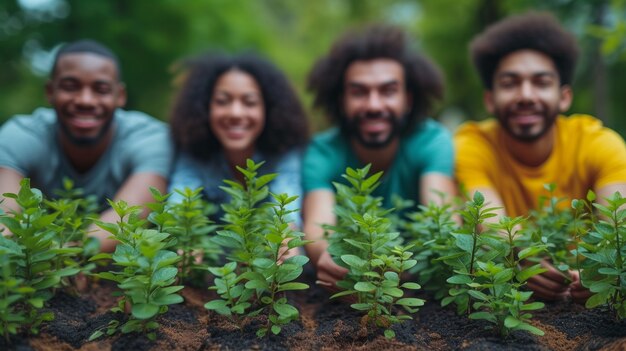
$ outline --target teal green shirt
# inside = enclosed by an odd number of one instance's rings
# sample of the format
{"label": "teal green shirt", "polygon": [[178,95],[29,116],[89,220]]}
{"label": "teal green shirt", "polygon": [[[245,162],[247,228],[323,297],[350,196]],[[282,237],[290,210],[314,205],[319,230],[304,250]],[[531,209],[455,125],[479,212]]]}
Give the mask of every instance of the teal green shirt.
{"label": "teal green shirt", "polygon": [[[374,195],[384,197],[383,206],[391,208],[391,198],[394,194],[406,199],[419,201],[419,180],[424,174],[433,172],[442,174],[452,177],[453,172],[454,154],[451,133],[439,123],[431,119],[428,119],[416,127],[412,133],[401,138],[399,149],[393,162],[381,180],[381,185],[375,190]],[[347,183],[341,176],[345,171],[346,167],[359,168],[365,166],[358,160],[351,147],[349,139],[341,134],[340,128],[334,128],[316,135],[308,147],[303,160],[302,173],[303,190],[304,194],[314,190],[323,189],[335,190],[331,182]]]}

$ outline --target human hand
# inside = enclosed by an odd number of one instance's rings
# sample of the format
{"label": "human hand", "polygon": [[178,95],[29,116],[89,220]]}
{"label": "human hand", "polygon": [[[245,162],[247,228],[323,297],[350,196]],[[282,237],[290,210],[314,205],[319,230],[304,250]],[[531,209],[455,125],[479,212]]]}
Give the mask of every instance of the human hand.
{"label": "human hand", "polygon": [[548,271],[530,278],[527,282],[527,287],[534,292],[533,296],[538,297],[545,300],[549,300],[553,301],[566,299],[570,293],[570,286],[571,278],[564,273],[555,268],[547,259],[541,260],[541,266]]}
{"label": "human hand", "polygon": [[328,252],[324,251],[320,256],[316,264],[317,275],[317,279],[316,284],[320,285],[330,291],[338,291],[337,284],[338,281],[343,279],[348,272],[347,269],[336,264]]}
{"label": "human hand", "polygon": [[570,285],[570,295],[573,301],[577,303],[584,304],[590,296],[594,295],[590,290],[583,286],[581,281],[580,276],[578,271],[569,271],[572,278],[572,282]]}

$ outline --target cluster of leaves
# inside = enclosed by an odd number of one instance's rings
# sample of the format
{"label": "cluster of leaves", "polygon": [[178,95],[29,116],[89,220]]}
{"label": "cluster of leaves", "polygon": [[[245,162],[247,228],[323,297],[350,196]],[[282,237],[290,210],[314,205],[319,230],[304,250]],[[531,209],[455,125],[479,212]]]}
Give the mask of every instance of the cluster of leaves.
{"label": "cluster of leaves", "polygon": [[[572,249],[575,248],[577,239],[585,229],[580,226],[584,225],[582,224],[579,217],[585,213],[584,208],[579,208],[585,204],[580,201],[574,211],[566,206],[567,200],[564,198],[559,198],[554,195],[556,188],[556,184],[547,184],[543,187],[549,192],[549,196],[540,196],[539,201],[539,210],[532,210],[528,221],[524,224],[528,231],[530,231],[536,240],[541,240],[546,246],[546,254],[557,269],[563,273],[565,279],[571,279],[567,271],[577,267],[577,255],[572,255]],[[590,199],[593,193],[589,194]]]}
{"label": "cluster of leaves", "polygon": [[333,233],[328,236],[329,246],[328,251],[336,262],[349,270],[349,274],[337,285],[345,290],[331,296],[335,298],[350,295],[357,299],[350,307],[365,313],[361,324],[385,328],[384,333],[387,338],[395,338],[395,332],[391,329],[392,325],[411,318],[411,315],[397,313],[393,307],[400,307],[410,313],[416,312],[418,307],[424,304],[423,300],[404,296],[407,289],[413,290],[421,288],[418,284],[411,282],[401,283],[400,278],[402,274],[412,268],[418,262],[412,258],[411,245],[403,246],[398,232],[390,231],[391,223],[387,216],[391,210],[384,210],[381,205],[381,199],[371,195],[378,185],[382,172],[377,173],[368,177],[370,166],[359,169],[348,168],[343,176],[351,186],[334,183],[337,193],[337,204],[334,209],[337,216],[337,225],[326,225],[325,229]]}
{"label": "cluster of leaves", "polygon": [[174,285],[178,271],[176,263],[182,258],[175,252],[166,249],[173,243],[169,238],[169,234],[155,229],[145,229],[146,221],[140,219],[139,215],[142,210],[141,206],[129,206],[125,201],[110,202],[111,206],[120,218],[118,223],[97,222],[98,226],[111,233],[113,238],[119,242],[113,254],[103,253],[93,256],[92,260],[111,259],[116,266],[124,267],[121,271],[100,272],[95,275],[99,277],[117,282],[122,296],[117,305],[110,310],[114,312],[125,312],[130,306],[130,317],[122,326],[119,320],[112,320],[105,329],[98,330],[90,336],[91,341],[105,334],[112,335],[119,330],[123,333],[138,332],[145,333],[149,339],[154,340],[159,325],[156,320],[157,316],[166,312],[171,304],[181,303],[184,299],[177,293],[184,287],[180,285]]}
{"label": "cluster of leaves", "polygon": [[417,279],[425,290],[432,292],[436,300],[440,300],[447,296],[449,285],[445,280],[453,274],[452,267],[444,263],[440,258],[451,255],[454,248],[454,238],[451,234],[459,228],[453,218],[454,213],[452,204],[442,202],[442,206],[432,202],[427,205],[418,205],[419,211],[407,214],[408,220],[402,225],[402,229],[409,241],[415,248],[415,259],[417,263],[409,272],[417,275]]}
{"label": "cluster of leaves", "polygon": [[[53,264],[56,271],[64,267],[70,267],[84,274],[89,274],[96,266],[88,260],[99,252],[100,244],[98,239],[87,236],[89,228],[97,219],[99,209],[95,196],[86,196],[81,188],[75,188],[72,180],[65,178],[63,182],[63,188],[55,191],[57,197],[53,199],[44,199],[45,206],[51,211],[59,213],[52,225],[56,227],[54,240],[58,249],[67,254],[72,254],[71,260],[65,256],[58,256]],[[65,286],[71,286],[71,282],[65,278],[60,282]]]}
{"label": "cluster of leaves", "polygon": [[182,200],[174,202],[166,202],[171,194],[161,194],[157,189],[151,188],[152,195],[156,201],[147,205],[151,211],[147,220],[154,224],[157,231],[170,233],[171,246],[175,246],[182,257],[179,263],[181,281],[186,282],[196,277],[195,281],[199,281],[197,273],[207,271],[204,262],[216,263],[222,250],[210,240],[211,235],[218,227],[209,220],[209,216],[215,212],[215,206],[205,201],[202,196],[202,187],[194,190],[188,188],[175,190]]}
{"label": "cluster of leaves", "polygon": [[449,296],[442,300],[442,305],[456,303],[458,313],[469,313],[469,318],[485,320],[493,324],[494,328],[503,336],[507,336],[513,330],[525,330],[538,335],[544,335],[542,331],[531,325],[529,321],[532,316],[529,312],[543,307],[543,303],[537,302],[527,303],[533,292],[519,290],[528,279],[545,271],[539,264],[523,267],[522,261],[545,251],[545,246],[539,242],[533,242],[529,236],[521,233],[520,229],[525,219],[521,217],[514,218],[502,217],[497,225],[493,225],[491,229],[485,227],[485,220],[495,216],[494,209],[487,207],[481,194],[477,192],[460,212],[464,222],[461,228],[451,234],[454,238],[454,248],[456,252],[439,258],[454,269],[454,275],[448,278],[446,282],[456,285],[449,290]]}
{"label": "cluster of leaves", "polygon": [[243,317],[252,317],[262,314],[266,316],[267,322],[257,330],[257,336],[262,337],[270,333],[279,334],[283,326],[298,318],[299,314],[298,310],[288,303],[285,293],[289,291],[307,289],[309,285],[295,281],[301,274],[308,258],[299,254],[285,259],[286,251],[282,249],[285,245],[290,250],[296,250],[307,243],[302,238],[304,234],[293,230],[288,219],[293,210],[287,210],[287,205],[297,199],[286,194],[271,194],[274,201],[266,202],[270,194],[267,184],[275,178],[277,174],[269,174],[258,176],[258,170],[263,164],[247,160],[246,168],[237,167],[244,176],[245,184],[225,179],[226,186],[221,188],[231,196],[231,201],[222,206],[225,213],[223,220],[224,225],[213,240],[228,251],[228,263],[221,267],[212,267],[208,270],[215,276],[214,285],[210,288],[217,291],[219,298],[205,304],[206,308],[229,317],[241,327]]}
{"label": "cluster of leaves", "polygon": [[[581,261],[581,278],[583,286],[588,287],[593,294],[586,302],[586,307],[591,308],[602,305],[607,305],[615,313],[616,317],[621,319],[626,318],[626,247],[625,243],[626,237],[626,198],[617,192],[607,200],[607,204],[603,205],[596,203],[592,203],[598,212],[600,219],[593,222],[593,230],[586,235],[581,236],[581,240],[578,245],[578,252],[586,259]],[[575,209],[580,201],[572,203]]]}
{"label": "cluster of leaves", "polygon": [[[81,270],[77,265],[76,256],[82,252],[81,247],[66,247],[67,241],[62,240],[65,236],[66,226],[57,224],[59,216],[66,213],[58,209],[51,209],[45,206],[42,192],[30,186],[30,180],[26,178],[21,181],[21,188],[17,194],[5,193],[4,197],[14,199],[21,210],[14,213],[0,215],[0,222],[11,235],[1,238],[0,245],[0,256],[2,256],[2,281],[0,285],[2,296],[0,303],[0,329],[5,338],[9,339],[10,334],[15,334],[25,329],[32,333],[37,333],[42,322],[54,319],[53,312],[41,312],[45,302],[53,296],[53,289],[59,287],[63,278],[77,274]],[[82,226],[77,226],[76,232],[82,231]]]}

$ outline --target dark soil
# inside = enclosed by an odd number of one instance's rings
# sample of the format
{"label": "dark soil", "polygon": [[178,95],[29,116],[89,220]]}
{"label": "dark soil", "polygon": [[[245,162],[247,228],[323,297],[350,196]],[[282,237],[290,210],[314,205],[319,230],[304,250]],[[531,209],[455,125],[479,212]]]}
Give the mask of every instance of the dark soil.
{"label": "dark soil", "polygon": [[393,327],[397,337],[393,340],[386,339],[381,331],[361,325],[361,315],[349,307],[349,303],[328,300],[331,294],[313,284],[314,277],[310,269],[302,279],[311,285],[311,289],[290,296],[291,302],[300,308],[301,320],[284,327],[280,335],[260,339],[256,338],[256,329],[265,322],[264,316],[241,321],[241,328],[232,321],[204,309],[203,305],[212,297],[211,292],[202,288],[187,288],[183,289],[184,304],[170,306],[170,310],[159,319],[161,326],[155,342],[137,333],[104,337],[92,342],[87,341],[93,332],[104,327],[113,319],[123,319],[124,315],[108,312],[118,299],[111,294],[117,290],[113,284],[102,281],[93,283],[89,291],[80,297],[59,293],[49,303],[49,309],[55,313],[56,319],[44,326],[40,335],[28,338],[16,336],[9,345],[4,340],[0,341],[0,350],[243,350],[452,350],[626,350],[626,321],[616,321],[606,309],[586,310],[583,306],[568,302],[548,303],[543,310],[535,311],[533,324],[547,334],[540,337],[524,332],[514,332],[505,340],[494,334],[485,322],[470,320],[464,316],[458,316],[453,309],[443,309],[434,301],[428,301],[412,319]]}

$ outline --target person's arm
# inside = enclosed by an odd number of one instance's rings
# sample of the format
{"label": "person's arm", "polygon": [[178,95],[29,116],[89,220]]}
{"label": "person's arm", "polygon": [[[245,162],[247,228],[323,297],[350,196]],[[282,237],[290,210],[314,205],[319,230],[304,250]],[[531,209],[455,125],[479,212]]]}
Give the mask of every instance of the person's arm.
{"label": "person's arm", "polygon": [[[419,186],[420,192],[420,198],[419,200],[421,204],[425,205],[431,202],[440,205],[450,202],[457,194],[455,184],[452,178],[442,173],[436,173],[427,173],[421,177]],[[440,197],[438,193],[444,194],[444,198]]]}
{"label": "person's arm", "polygon": [[324,230],[321,224],[335,224],[337,218],[333,212],[335,201],[335,194],[331,190],[323,189],[308,192],[305,196],[303,203],[303,216],[305,239],[314,241],[305,247],[307,254],[316,270],[319,284],[332,289],[336,288],[336,283],[340,280],[347,274],[348,270],[336,264],[330,255],[327,250],[328,244],[324,237]]}
{"label": "person's arm", "polygon": [[[130,205],[143,205],[153,200],[149,187],[153,187],[164,193],[167,187],[167,179],[158,174],[146,172],[147,173],[137,173],[130,176],[116,193],[113,201],[122,200],[126,201]],[[106,252],[113,252],[118,241],[110,238],[110,233],[94,225],[89,232],[89,236],[99,239],[101,244],[101,251]],[[100,221],[113,223],[118,222],[120,218],[113,209],[108,209],[101,213],[100,217]],[[143,217],[148,216],[148,209],[144,207]]]}
{"label": "person's arm", "polygon": [[13,193],[17,194],[20,188],[20,183],[24,177],[23,175],[16,171],[12,169],[8,168],[0,167],[0,201],[2,201],[0,204],[0,208],[6,213],[19,210],[19,207],[15,200],[10,198],[6,198],[2,195],[5,193]]}

